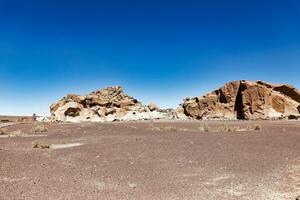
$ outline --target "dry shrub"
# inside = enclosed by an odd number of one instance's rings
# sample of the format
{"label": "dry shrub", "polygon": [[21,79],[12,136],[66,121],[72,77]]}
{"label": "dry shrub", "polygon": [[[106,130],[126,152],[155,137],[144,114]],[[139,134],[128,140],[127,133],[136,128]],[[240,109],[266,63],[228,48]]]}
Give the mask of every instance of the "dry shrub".
{"label": "dry shrub", "polygon": [[211,127],[206,124],[202,125],[204,126],[199,127],[199,130],[203,132],[216,132],[227,133],[225,132],[229,133],[241,131],[243,129],[239,129],[241,128],[235,126],[231,127],[226,124],[221,125],[223,126],[212,128],[214,127]]}
{"label": "dry shrub", "polygon": [[48,149],[50,149],[51,145],[49,144],[43,144],[36,141],[35,140],[32,144],[33,148]]}
{"label": "dry shrub", "polygon": [[26,134],[19,129],[14,131],[8,132],[6,129],[2,128],[0,130],[0,135],[5,135],[9,137],[22,137],[28,135]]}
{"label": "dry shrub", "polygon": [[256,131],[260,131],[261,129],[261,125],[257,124],[254,125],[254,130]]}
{"label": "dry shrub", "polygon": [[181,130],[175,127],[167,126],[169,127],[161,127],[162,132],[163,131],[168,131],[169,132],[174,131],[172,132],[177,131]]}
{"label": "dry shrub", "polygon": [[249,131],[260,131],[262,129],[261,125],[257,124],[253,125],[255,126],[247,126],[246,130]]}
{"label": "dry shrub", "polygon": [[235,132],[233,128],[229,127],[226,129],[225,128],[225,132]]}
{"label": "dry shrub", "polygon": [[204,132],[209,132],[210,131],[210,127],[206,124],[204,124],[203,128]]}
{"label": "dry shrub", "polygon": [[8,135],[10,137],[19,137],[26,136],[25,132],[24,134],[19,128],[18,130],[10,132]]}
{"label": "dry shrub", "polygon": [[240,127],[233,126],[231,127],[226,124],[223,124],[223,127],[221,129],[222,132],[236,132],[241,129],[238,128]]}
{"label": "dry shrub", "polygon": [[8,134],[6,129],[2,128],[0,128],[0,135],[7,135]]}
{"label": "dry shrub", "polygon": [[31,132],[36,133],[40,133],[49,131],[48,130],[48,128],[43,125],[39,125],[34,127],[31,129]]}
{"label": "dry shrub", "polygon": [[227,124],[223,124],[223,128],[222,126],[220,131],[223,132],[227,132],[228,131],[229,133],[231,129],[229,128]]}
{"label": "dry shrub", "polygon": [[161,131],[161,129],[160,128],[155,126],[152,124],[150,124],[148,128],[148,130],[153,131]]}
{"label": "dry shrub", "polygon": [[206,124],[204,124],[204,125],[198,128],[201,132],[210,132],[211,130],[211,128]]}
{"label": "dry shrub", "polygon": [[39,147],[39,143],[36,141],[32,142],[33,149],[34,148],[38,148]]}
{"label": "dry shrub", "polygon": [[171,132],[180,131],[185,131],[185,129],[181,129],[174,127],[170,126],[164,127],[159,127],[155,126],[152,124],[150,124],[148,130],[155,131]]}

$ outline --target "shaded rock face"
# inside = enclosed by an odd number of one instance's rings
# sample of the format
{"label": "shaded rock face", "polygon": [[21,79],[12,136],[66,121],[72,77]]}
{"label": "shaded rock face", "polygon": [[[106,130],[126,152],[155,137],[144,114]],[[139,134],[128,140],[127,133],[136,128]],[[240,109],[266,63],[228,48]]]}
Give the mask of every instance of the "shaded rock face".
{"label": "shaded rock face", "polygon": [[50,110],[52,117],[55,121],[82,122],[86,121],[103,122],[107,121],[126,120],[124,121],[133,120],[161,119],[169,119],[173,118],[173,115],[169,113],[160,112],[159,108],[153,104],[148,106],[144,106],[136,99],[127,95],[123,91],[121,87],[117,86],[118,87],[107,87],[107,88],[95,91],[90,94],[86,95],[80,95],[70,94],[50,106]]}
{"label": "shaded rock face", "polygon": [[233,82],[227,83],[221,88],[201,97],[189,98],[185,99],[182,105],[185,115],[189,116],[195,119],[243,119],[247,120],[254,119],[274,119],[287,118],[291,115],[299,115],[300,111],[300,92],[295,88],[289,85],[271,84],[260,81],[253,82],[249,81],[235,81]]}

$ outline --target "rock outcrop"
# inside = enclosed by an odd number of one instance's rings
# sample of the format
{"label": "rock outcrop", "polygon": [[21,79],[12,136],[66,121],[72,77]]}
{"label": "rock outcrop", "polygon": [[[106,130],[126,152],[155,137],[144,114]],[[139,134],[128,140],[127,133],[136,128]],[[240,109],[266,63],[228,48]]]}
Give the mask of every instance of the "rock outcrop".
{"label": "rock outcrop", "polygon": [[151,103],[146,107],[148,107],[150,111],[156,111],[160,110],[159,106],[155,105],[157,104]]}
{"label": "rock outcrop", "polygon": [[180,108],[184,111],[185,115],[189,116],[195,119],[243,119],[247,120],[266,119],[275,119],[288,118],[291,116],[299,116],[300,110],[300,93],[297,89],[290,85],[282,84],[271,84],[261,81],[252,82],[243,80],[241,81],[236,81],[227,83],[222,87],[212,92],[201,97],[189,98],[185,99]]}
{"label": "rock outcrop", "polygon": [[121,121],[138,120],[161,119],[169,119],[173,118],[173,114],[168,112],[162,112],[156,105],[152,104],[148,106],[142,105],[138,100],[134,98],[129,96],[123,92],[122,87],[116,86],[118,87],[110,87],[92,92],[91,94],[85,95],[80,95],[70,94],[50,106],[50,110],[52,118],[56,121],[79,122],[93,121],[94,122]]}

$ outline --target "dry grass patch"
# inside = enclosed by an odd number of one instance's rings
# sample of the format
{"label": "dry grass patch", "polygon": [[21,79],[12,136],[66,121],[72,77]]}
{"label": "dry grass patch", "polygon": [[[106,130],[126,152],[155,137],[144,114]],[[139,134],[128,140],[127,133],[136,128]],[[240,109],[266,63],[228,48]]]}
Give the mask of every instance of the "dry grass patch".
{"label": "dry grass patch", "polygon": [[18,130],[10,132],[8,134],[9,137],[23,137],[27,135],[26,133],[22,132],[22,130],[18,129]]}
{"label": "dry grass patch", "polygon": [[237,126],[229,126],[226,124],[221,125],[223,126],[215,127],[211,127],[206,124],[202,125],[204,126],[199,127],[199,130],[202,132],[213,132],[230,133],[239,132],[256,131],[260,131],[262,126],[257,124],[253,126],[248,126],[245,128],[241,128]]}
{"label": "dry grass patch", "polygon": [[48,128],[43,125],[38,125],[34,127],[31,129],[31,132],[36,133],[40,133],[49,131],[48,130]]}
{"label": "dry grass patch", "polygon": [[151,131],[166,132],[186,131],[199,132],[197,131],[206,132],[210,132],[229,133],[243,132],[252,131],[259,131],[262,129],[261,126],[262,125],[256,124],[252,126],[248,126],[245,128],[241,128],[237,126],[229,126],[229,125],[225,123],[220,126],[216,126],[214,127],[207,124],[205,124],[197,129],[195,130],[179,128],[171,126],[155,126],[154,124],[150,124],[148,128],[147,129]]}
{"label": "dry grass patch", "polygon": [[148,130],[153,131],[161,131],[161,128],[159,127],[157,127],[152,124],[150,124],[148,128]]}
{"label": "dry grass patch", "polygon": [[182,129],[175,127],[170,126],[162,127],[154,126],[154,124],[150,124],[148,128],[148,130],[154,131],[167,132],[173,132],[182,131],[186,131],[186,129]]}
{"label": "dry grass patch", "polygon": [[20,129],[13,131],[8,132],[7,130],[2,128],[1,130],[0,128],[0,135],[8,137],[23,137],[28,135],[21,130]]}
{"label": "dry grass patch", "polygon": [[180,131],[181,129],[174,127],[168,126],[166,127],[161,127],[160,129],[163,131],[173,132],[176,131]]}
{"label": "dry grass patch", "polygon": [[44,144],[37,141],[33,141],[35,142],[32,142],[32,147],[35,148],[46,149],[50,149],[51,145],[49,144]]}
{"label": "dry grass patch", "polygon": [[227,133],[234,132],[240,132],[244,130],[245,129],[242,129],[236,126],[228,126],[227,124],[223,124],[223,126],[219,128],[218,132],[229,132]]}

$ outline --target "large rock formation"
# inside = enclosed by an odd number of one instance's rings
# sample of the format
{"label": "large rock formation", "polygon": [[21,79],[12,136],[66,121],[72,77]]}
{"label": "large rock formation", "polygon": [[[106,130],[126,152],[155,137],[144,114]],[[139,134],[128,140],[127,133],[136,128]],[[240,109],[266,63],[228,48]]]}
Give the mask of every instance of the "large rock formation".
{"label": "large rock formation", "polygon": [[161,119],[169,119],[173,118],[173,114],[170,112],[165,112],[153,104],[146,106],[142,105],[137,99],[131,97],[124,93],[121,87],[117,86],[118,87],[109,87],[104,89],[98,90],[87,95],[80,95],[70,94],[50,106],[50,111],[53,119],[56,121],[80,122],[89,121],[100,122],[122,120],[126,121],[133,120]]}
{"label": "large rock formation", "polygon": [[274,119],[294,117],[299,116],[300,110],[300,92],[292,86],[284,84],[271,84],[260,81],[253,82],[244,80],[242,81],[236,81],[227,83],[222,87],[212,92],[201,97],[189,98],[185,99],[183,104],[181,105],[186,115],[196,119],[244,119],[248,120],[253,119]]}

